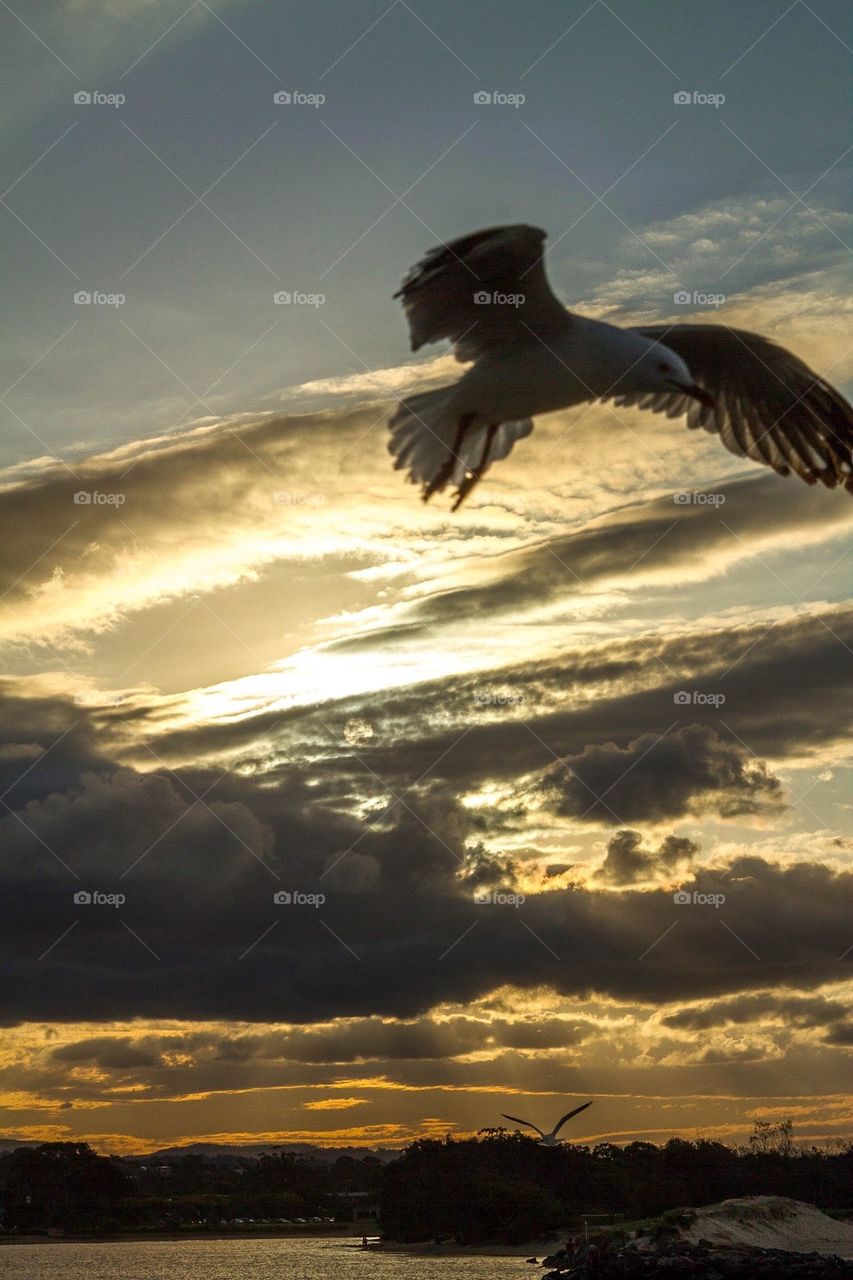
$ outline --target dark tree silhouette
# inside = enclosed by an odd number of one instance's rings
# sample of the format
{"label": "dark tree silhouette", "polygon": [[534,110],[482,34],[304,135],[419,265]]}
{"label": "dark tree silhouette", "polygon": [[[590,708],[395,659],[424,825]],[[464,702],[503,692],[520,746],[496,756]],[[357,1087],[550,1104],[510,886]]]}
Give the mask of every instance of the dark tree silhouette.
{"label": "dark tree silhouette", "polygon": [[20,1230],[43,1231],[51,1228],[95,1232],[108,1231],[118,1225],[117,1212],[120,1201],[128,1194],[132,1184],[118,1162],[98,1155],[85,1143],[62,1142],[43,1144],[35,1148],[19,1148],[12,1153],[4,1177],[4,1196],[9,1223]]}
{"label": "dark tree silhouette", "polygon": [[749,1145],[736,1149],[715,1141],[672,1139],[660,1146],[645,1142],[616,1145],[542,1147],[534,1138],[498,1130],[484,1130],[476,1139],[454,1142],[419,1141],[386,1168],[382,1215],[382,1226],[389,1237],[406,1241],[451,1237],[464,1242],[523,1240],[545,1235],[559,1227],[579,1226],[584,1214],[618,1215],[628,1220],[655,1216],[670,1208],[697,1206],[744,1194],[777,1194],[808,1201],[831,1211],[849,1210],[853,1204],[853,1143],[837,1151],[795,1147],[788,1122],[767,1129],[759,1123]]}

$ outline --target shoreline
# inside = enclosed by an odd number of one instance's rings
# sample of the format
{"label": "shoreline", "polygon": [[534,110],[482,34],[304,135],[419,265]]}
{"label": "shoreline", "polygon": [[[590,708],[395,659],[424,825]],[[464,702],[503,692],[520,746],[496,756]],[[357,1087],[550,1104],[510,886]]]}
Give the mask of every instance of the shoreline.
{"label": "shoreline", "polygon": [[285,1241],[298,1240],[358,1240],[360,1245],[363,1232],[356,1235],[333,1231],[289,1233],[259,1230],[250,1232],[228,1231],[190,1232],[159,1231],[153,1232],[129,1232],[105,1236],[80,1234],[58,1235],[31,1234],[25,1235],[0,1234],[0,1245],[29,1244],[53,1244],[136,1243],[148,1241],[174,1241],[272,1239]]}
{"label": "shoreline", "polygon": [[287,1234],[275,1232],[219,1232],[197,1233],[177,1232],[127,1233],[111,1236],[74,1235],[62,1236],[0,1234],[0,1246],[99,1244],[116,1244],[148,1242],[170,1242],[238,1240],[277,1240],[285,1243],[308,1240],[338,1242],[351,1249],[367,1252],[424,1256],[437,1256],[529,1257],[534,1255],[541,1259],[559,1247],[559,1242],[538,1240],[521,1245],[478,1245],[464,1246],[448,1244],[377,1242],[364,1249],[361,1242],[364,1235],[369,1239],[375,1239],[375,1235],[361,1232],[350,1234],[335,1232]]}

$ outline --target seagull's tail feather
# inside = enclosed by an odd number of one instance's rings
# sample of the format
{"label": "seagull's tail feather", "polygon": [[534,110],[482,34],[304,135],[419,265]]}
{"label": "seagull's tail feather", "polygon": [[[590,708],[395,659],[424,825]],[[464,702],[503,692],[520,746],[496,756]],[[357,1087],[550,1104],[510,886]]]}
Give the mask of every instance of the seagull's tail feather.
{"label": "seagull's tail feather", "polygon": [[455,418],[446,412],[452,397],[453,387],[445,387],[433,391],[412,395],[398,405],[389,422],[390,434],[389,449],[393,456],[395,469],[406,469],[412,483],[429,484],[450,458],[456,429]]}
{"label": "seagull's tail feather", "polygon": [[455,387],[451,386],[410,396],[399,404],[390,420],[389,449],[393,456],[395,469],[405,469],[411,482],[421,484],[425,499],[449,485],[468,493],[472,476],[479,478],[492,463],[506,457],[517,440],[530,434],[534,423],[529,419],[490,424],[473,413],[462,419],[453,407]]}

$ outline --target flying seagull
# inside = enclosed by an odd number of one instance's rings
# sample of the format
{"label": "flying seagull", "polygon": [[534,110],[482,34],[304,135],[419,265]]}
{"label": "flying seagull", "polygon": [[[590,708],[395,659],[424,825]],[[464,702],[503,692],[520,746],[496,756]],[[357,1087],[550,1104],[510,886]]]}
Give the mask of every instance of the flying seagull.
{"label": "flying seagull", "polygon": [[557,1135],[562,1126],[570,1119],[585,1110],[592,1105],[592,1100],[570,1111],[563,1116],[549,1133],[545,1133],[531,1122],[501,1113],[504,1118],[533,1129],[540,1135],[539,1145],[552,1147],[561,1145]]}
{"label": "flying seagull", "polygon": [[390,420],[390,449],[397,469],[407,470],[410,481],[421,484],[424,501],[452,484],[455,511],[493,463],[508,456],[516,441],[531,433],[533,416],[590,401],[612,399],[617,406],[634,405],[675,418],[687,414],[687,426],[717,433],[728,450],[772,467],[780,476],[794,472],[809,484],[841,485],[853,493],[853,409],[839,393],[791,353],[762,336],[720,325],[655,325],[623,329],[568,312],[549,287],[543,263],[544,231],[525,224],[490,228],[435,247],[410,271],[398,293],[408,320],[413,352],[427,343],[450,339],[458,361],[474,363],[455,384],[405,398]]}

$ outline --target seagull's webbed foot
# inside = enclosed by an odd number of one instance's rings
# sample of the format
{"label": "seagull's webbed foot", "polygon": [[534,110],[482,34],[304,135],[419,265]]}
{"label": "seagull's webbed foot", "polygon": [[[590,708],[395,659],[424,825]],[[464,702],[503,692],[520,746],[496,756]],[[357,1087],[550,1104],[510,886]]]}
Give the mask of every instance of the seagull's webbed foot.
{"label": "seagull's webbed foot", "polygon": [[486,434],[479,462],[473,470],[467,472],[455,495],[455,499],[451,508],[453,512],[457,511],[465,499],[480,481],[488,465],[488,457],[493,440],[499,424],[489,424]]}
{"label": "seagull's webbed foot", "polygon": [[447,459],[436,473],[432,480],[424,484],[422,492],[422,501],[427,502],[437,492],[441,491],[451,479],[456,463],[460,460],[459,453],[466,432],[476,415],[472,413],[465,415],[458,420],[456,434]]}
{"label": "seagull's webbed foot", "polygon": [[429,483],[425,483],[422,487],[422,502],[427,503],[435,493],[441,491],[446,485],[450,479],[456,459],[455,455],[451,455],[447,462],[442,466]]}

